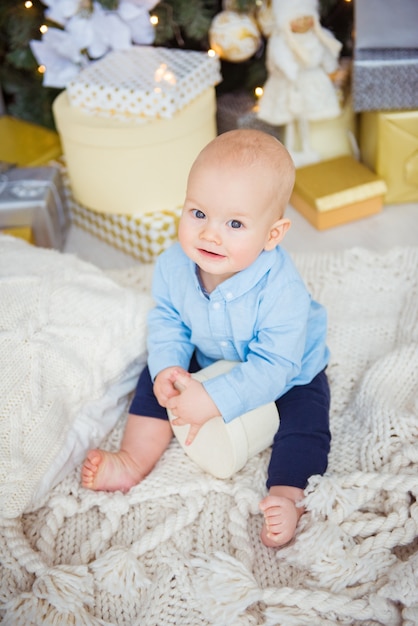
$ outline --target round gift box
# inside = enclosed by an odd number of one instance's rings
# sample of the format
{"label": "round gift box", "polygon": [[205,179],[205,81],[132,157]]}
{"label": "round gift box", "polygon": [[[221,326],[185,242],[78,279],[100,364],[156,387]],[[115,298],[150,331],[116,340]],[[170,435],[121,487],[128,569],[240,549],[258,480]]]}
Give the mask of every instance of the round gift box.
{"label": "round gift box", "polygon": [[154,211],[171,210],[183,204],[188,173],[192,163],[202,148],[216,136],[216,106],[215,89],[210,87],[170,118],[165,119],[138,117],[114,118],[86,112],[70,104],[65,90],[53,102],[53,113],[63,148],[73,193],[76,200],[90,209],[103,213],[131,215],[140,215]]}
{"label": "round gift box", "polygon": [[[225,479],[242,469],[248,460],[271,445],[279,426],[279,416],[276,404],[272,402],[245,413],[228,423],[224,422],[221,416],[213,418],[204,424],[191,444],[186,446],[185,443],[189,426],[172,426],[173,431],[179,443],[187,455],[200,467],[217,478]],[[237,363],[230,361],[219,361],[191,376],[202,382],[229,371]],[[168,411],[170,422],[174,419],[170,411]]]}

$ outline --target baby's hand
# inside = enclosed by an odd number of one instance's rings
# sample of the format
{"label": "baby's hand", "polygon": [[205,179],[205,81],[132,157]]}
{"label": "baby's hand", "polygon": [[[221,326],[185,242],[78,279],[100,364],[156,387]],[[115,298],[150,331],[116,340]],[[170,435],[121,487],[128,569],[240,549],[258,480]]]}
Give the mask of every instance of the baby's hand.
{"label": "baby's hand", "polygon": [[160,371],[155,379],[153,390],[159,404],[163,407],[167,408],[167,404],[170,398],[179,395],[180,391],[175,387],[175,383],[179,374],[180,374],[184,377],[190,377],[190,374],[182,368],[176,366],[172,366]]}
{"label": "baby's hand", "polygon": [[172,419],[173,426],[190,425],[189,431],[186,440],[186,445],[190,445],[195,438],[202,425],[214,417],[219,415],[219,411],[202,384],[189,375],[185,376],[178,370],[175,376],[174,387],[180,391],[179,395],[173,396],[167,403],[167,407],[171,412],[175,419]]}

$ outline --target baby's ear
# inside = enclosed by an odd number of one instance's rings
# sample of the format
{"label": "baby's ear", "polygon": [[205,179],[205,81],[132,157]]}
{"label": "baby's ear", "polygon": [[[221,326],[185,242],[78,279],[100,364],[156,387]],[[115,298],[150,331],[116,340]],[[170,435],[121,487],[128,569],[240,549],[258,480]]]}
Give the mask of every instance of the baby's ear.
{"label": "baby's ear", "polygon": [[291,225],[291,221],[287,218],[281,218],[274,223],[271,228],[269,234],[268,239],[265,245],[264,250],[268,251],[273,249],[281,242]]}

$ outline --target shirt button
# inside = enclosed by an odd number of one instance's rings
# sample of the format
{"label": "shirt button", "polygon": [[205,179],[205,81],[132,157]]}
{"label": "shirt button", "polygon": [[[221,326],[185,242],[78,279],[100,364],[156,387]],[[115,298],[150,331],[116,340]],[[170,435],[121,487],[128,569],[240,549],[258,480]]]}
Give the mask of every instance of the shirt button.
{"label": "shirt button", "polygon": [[233,293],[229,292],[225,294],[227,295],[225,296],[227,300],[231,300],[233,297]]}
{"label": "shirt button", "polygon": [[220,343],[222,347],[226,347],[227,346],[227,342],[225,341],[221,341]]}
{"label": "shirt button", "polygon": [[219,302],[215,302],[213,305],[213,307],[216,311],[217,310],[220,308],[220,304]]}

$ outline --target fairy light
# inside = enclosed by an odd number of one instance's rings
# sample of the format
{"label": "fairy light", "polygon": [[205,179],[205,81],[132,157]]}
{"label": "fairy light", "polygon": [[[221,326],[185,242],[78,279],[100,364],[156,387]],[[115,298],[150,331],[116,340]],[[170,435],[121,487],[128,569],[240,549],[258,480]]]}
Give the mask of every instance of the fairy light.
{"label": "fairy light", "polygon": [[174,73],[168,69],[168,67],[165,63],[161,63],[154,73],[154,83],[165,83],[166,85],[175,86],[177,81],[176,77]]}
{"label": "fairy light", "polygon": [[158,25],[159,21],[159,19],[157,15],[154,14],[150,16],[150,21],[153,26],[154,26]]}
{"label": "fairy light", "polygon": [[42,34],[45,34],[48,30],[48,26],[44,24],[42,25],[41,25],[39,29]]}
{"label": "fairy light", "polygon": [[26,0],[26,2],[24,4],[25,8],[28,9],[32,8],[33,6],[33,4],[31,0]]}
{"label": "fairy light", "polygon": [[216,54],[215,50],[211,49],[210,48],[207,52],[208,56],[212,58],[216,56]]}
{"label": "fairy light", "polygon": [[259,109],[259,101],[260,99],[263,95],[263,88],[259,86],[258,86],[254,89],[255,103],[252,110],[253,112],[257,112]]}
{"label": "fairy light", "polygon": [[37,69],[37,70],[40,74],[44,74],[46,71],[46,66],[44,65],[39,65]]}

